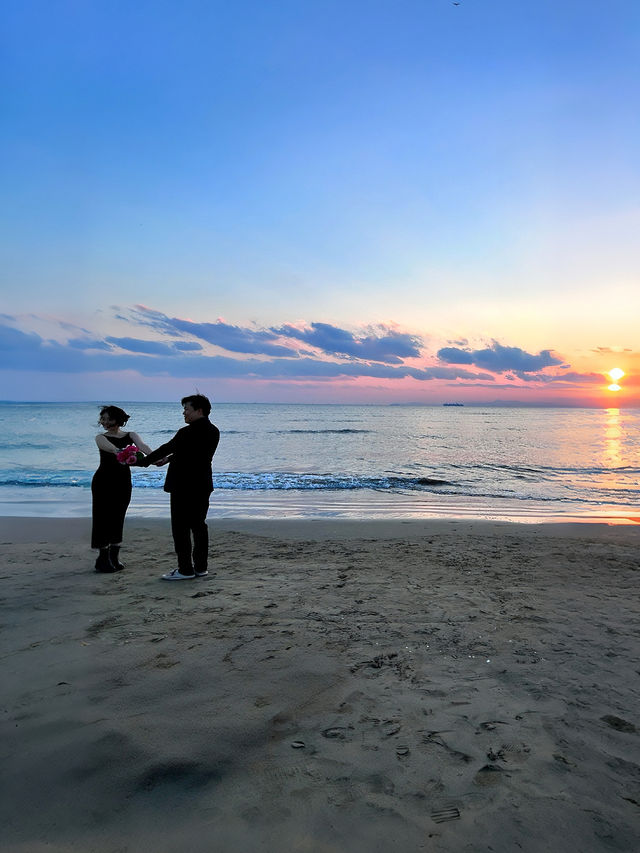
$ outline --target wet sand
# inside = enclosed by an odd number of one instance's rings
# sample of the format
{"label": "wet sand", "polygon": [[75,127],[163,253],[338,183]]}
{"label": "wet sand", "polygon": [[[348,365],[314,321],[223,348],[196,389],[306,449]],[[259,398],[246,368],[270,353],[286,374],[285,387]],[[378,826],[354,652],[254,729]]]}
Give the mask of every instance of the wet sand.
{"label": "wet sand", "polygon": [[213,521],[210,577],[171,585],[157,578],[175,565],[167,520],[128,520],[123,553],[127,571],[113,575],[95,575],[86,519],[1,518],[2,592],[2,851],[91,853],[305,852],[521,851],[633,851],[640,848],[640,527],[593,524],[530,525],[471,521]]}

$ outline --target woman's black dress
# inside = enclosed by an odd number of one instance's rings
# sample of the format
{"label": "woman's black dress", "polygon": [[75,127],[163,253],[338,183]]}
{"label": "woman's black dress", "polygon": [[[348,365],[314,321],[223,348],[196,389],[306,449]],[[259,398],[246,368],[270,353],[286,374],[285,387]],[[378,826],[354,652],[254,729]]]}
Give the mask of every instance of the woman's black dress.
{"label": "woman's black dress", "polygon": [[[118,462],[115,454],[100,450],[100,464],[93,477],[91,485],[92,497],[92,525],[91,548],[99,548],[120,544],[122,540],[125,515],[131,498],[131,466]],[[132,443],[129,432],[120,438],[109,436],[104,436],[120,450]]]}

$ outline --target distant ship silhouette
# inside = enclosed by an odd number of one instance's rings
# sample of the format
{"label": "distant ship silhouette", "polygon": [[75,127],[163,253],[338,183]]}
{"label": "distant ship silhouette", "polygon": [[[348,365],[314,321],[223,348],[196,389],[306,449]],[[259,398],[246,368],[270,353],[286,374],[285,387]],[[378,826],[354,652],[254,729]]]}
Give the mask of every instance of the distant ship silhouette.
{"label": "distant ship silhouette", "polygon": [[445,406],[449,406],[460,407],[464,406],[464,403],[458,402],[446,402],[441,405]]}

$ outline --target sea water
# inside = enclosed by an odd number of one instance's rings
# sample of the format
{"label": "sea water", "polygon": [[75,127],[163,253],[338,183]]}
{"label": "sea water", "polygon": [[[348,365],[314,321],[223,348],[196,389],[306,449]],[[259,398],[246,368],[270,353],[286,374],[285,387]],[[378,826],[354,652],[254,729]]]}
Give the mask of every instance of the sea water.
{"label": "sea water", "polygon": [[[213,461],[215,490],[209,517],[289,517],[406,518],[448,516],[534,520],[575,517],[623,519],[640,515],[640,410],[455,406],[384,406],[216,404],[210,417],[221,430],[221,442]],[[0,403],[0,515],[86,516],[90,514],[90,482],[99,459],[94,437],[98,430],[99,403]],[[132,416],[127,426],[155,450],[184,425],[180,403],[117,402]],[[133,493],[130,516],[167,516],[169,498],[163,491],[165,468],[133,469]]]}

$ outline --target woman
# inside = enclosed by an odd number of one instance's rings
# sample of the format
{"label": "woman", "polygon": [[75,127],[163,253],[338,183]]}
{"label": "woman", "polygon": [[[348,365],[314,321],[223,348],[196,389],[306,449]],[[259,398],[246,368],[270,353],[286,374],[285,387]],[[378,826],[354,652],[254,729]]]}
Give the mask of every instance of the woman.
{"label": "woman", "polygon": [[119,560],[119,553],[122,541],[124,520],[131,496],[131,474],[129,465],[120,463],[117,458],[117,454],[128,445],[134,444],[147,455],[151,450],[135,432],[125,432],[121,429],[129,419],[129,415],[122,409],[116,406],[102,406],[100,413],[99,422],[105,431],[97,435],[95,439],[100,452],[100,464],[93,477],[91,486],[93,502],[92,509],[92,526],[91,547],[100,551],[95,565],[96,571],[110,573],[124,569],[123,565]]}

